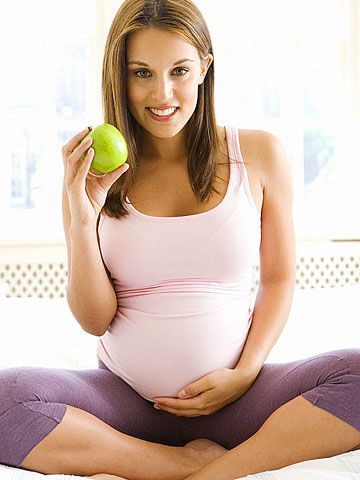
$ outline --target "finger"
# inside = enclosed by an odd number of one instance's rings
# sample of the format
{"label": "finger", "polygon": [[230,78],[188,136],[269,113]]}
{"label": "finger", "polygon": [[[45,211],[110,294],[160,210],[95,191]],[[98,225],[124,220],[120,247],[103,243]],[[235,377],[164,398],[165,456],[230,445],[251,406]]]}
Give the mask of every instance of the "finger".
{"label": "finger", "polygon": [[162,408],[158,410],[167,411],[165,412],[170,413],[177,416],[190,417],[195,417],[200,416],[202,415],[201,411],[195,410],[196,409],[186,410],[179,410],[171,408]]}
{"label": "finger", "polygon": [[93,159],[94,151],[90,146],[92,142],[92,138],[88,137],[86,140],[81,142],[78,146],[68,158],[69,175],[73,178],[79,173],[83,176],[85,176],[91,165],[87,163],[90,159],[90,155]]}
{"label": "finger", "polygon": [[186,400],[180,399],[174,399],[168,398],[170,399],[162,399],[156,400],[156,404],[160,406],[160,408],[170,408],[178,410],[185,410],[189,409],[198,408],[198,400],[197,398],[187,399]]}
{"label": "finger", "polygon": [[105,178],[101,182],[102,187],[106,190],[108,190],[113,183],[130,168],[129,164],[126,163],[111,172],[102,174],[95,174],[89,170],[88,173],[89,176],[100,179]]}
{"label": "finger", "polygon": [[104,176],[104,178],[101,182],[101,183],[104,188],[104,189],[108,190],[115,181],[129,169],[130,165],[126,163],[109,173]]}
{"label": "finger", "polygon": [[171,406],[192,405],[198,400],[201,398],[202,399],[207,395],[209,391],[205,391],[200,393],[189,398],[167,397],[156,397],[153,399],[154,403],[163,404],[165,404]]}
{"label": "finger", "polygon": [[78,133],[74,136],[64,145],[62,150],[65,155],[70,155],[76,147],[81,141],[92,129],[92,127],[91,126]]}
{"label": "finger", "polygon": [[85,139],[81,141],[73,151],[70,156],[71,157],[78,161],[80,156],[84,155],[91,145],[93,141],[92,136],[91,138],[90,136]]}
{"label": "finger", "polygon": [[92,147],[87,150],[87,151],[81,159],[80,158],[78,171],[80,175],[80,176],[85,178],[89,171],[95,153],[93,148]]}
{"label": "finger", "polygon": [[89,170],[88,173],[88,175],[96,178],[101,178],[107,175],[106,173],[102,174],[95,174]]}

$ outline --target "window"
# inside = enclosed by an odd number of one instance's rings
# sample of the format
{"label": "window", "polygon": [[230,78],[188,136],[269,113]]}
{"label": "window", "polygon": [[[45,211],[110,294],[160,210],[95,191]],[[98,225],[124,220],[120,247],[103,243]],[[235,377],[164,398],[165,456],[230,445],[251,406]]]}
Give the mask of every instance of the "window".
{"label": "window", "polygon": [[356,0],[298,0],[294,1],[282,0],[265,1],[228,0],[220,3],[216,0],[196,0],[197,4],[203,12],[213,38],[216,67],[216,101],[219,124],[231,123],[245,129],[262,129],[272,132],[280,138],[287,150],[291,167],[294,192],[294,219],[298,239],[349,239],[360,238],[360,211],[357,186],[360,170],[358,142],[360,130],[360,103],[358,86],[360,81],[360,3]]}
{"label": "window", "polygon": [[0,202],[3,227],[0,231],[0,242],[32,242],[63,241],[61,205],[61,198],[63,171],[61,148],[75,133],[88,125],[88,119],[99,117],[97,97],[94,93],[94,65],[97,53],[94,47],[96,43],[96,0],[78,0],[74,2],[67,0],[58,3],[36,0],[31,2],[15,0],[7,3],[6,14],[2,19],[1,48],[3,63],[7,68],[2,70],[3,84],[0,93],[0,110],[2,114],[2,154],[2,173],[0,181]]}
{"label": "window", "polygon": [[[288,152],[293,181],[295,226],[298,239],[314,239],[318,238],[347,239],[360,238],[360,210],[356,192],[360,171],[357,145],[360,127],[360,101],[358,88],[360,77],[360,6],[358,0],[274,0],[270,3],[266,0],[194,0],[204,14],[214,43],[216,71],[215,101],[219,125],[232,124],[245,129],[265,129],[280,137]],[[121,2],[113,0],[64,0],[60,4],[42,0],[7,2],[6,15],[2,15],[0,36],[3,64],[0,109],[2,125],[0,192],[0,210],[3,218],[0,241],[64,242],[61,211],[61,196],[63,172],[61,147],[70,137],[90,124],[95,125],[102,122],[101,101],[101,73],[103,48],[110,23]]]}

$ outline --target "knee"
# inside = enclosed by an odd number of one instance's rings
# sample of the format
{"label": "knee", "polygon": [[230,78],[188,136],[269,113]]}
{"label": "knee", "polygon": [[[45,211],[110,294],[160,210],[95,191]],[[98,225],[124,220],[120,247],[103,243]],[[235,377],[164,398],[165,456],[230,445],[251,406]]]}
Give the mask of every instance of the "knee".
{"label": "knee", "polygon": [[33,374],[35,369],[28,367],[19,368],[18,366],[14,368],[0,370],[0,415],[12,407],[16,404],[40,399],[39,397],[41,386],[36,383],[36,375]]}
{"label": "knee", "polygon": [[15,390],[17,381],[19,376],[21,375],[22,369],[16,368],[10,368],[8,369],[0,370],[0,417],[16,403],[15,396]]}
{"label": "knee", "polygon": [[351,369],[360,373],[360,349],[356,348],[349,348],[347,349],[337,350],[336,353],[338,357],[343,363],[348,365]]}
{"label": "knee", "polygon": [[66,407],[58,404],[55,409],[45,401],[43,392],[46,387],[46,383],[41,375],[41,369],[29,367],[13,368],[0,371],[0,463],[12,466],[19,466],[29,451],[44,437],[44,431],[50,431],[60,420]]}
{"label": "knee", "polygon": [[337,367],[338,373],[342,373],[345,375],[350,375],[353,381],[360,382],[360,349],[354,348],[349,348],[347,349],[343,349],[332,352],[337,359]]}

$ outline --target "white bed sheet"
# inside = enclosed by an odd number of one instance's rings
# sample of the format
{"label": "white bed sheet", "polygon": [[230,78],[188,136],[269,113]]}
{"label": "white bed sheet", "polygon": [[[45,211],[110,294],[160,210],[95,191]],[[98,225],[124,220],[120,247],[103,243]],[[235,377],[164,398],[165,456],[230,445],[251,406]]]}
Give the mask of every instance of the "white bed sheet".
{"label": "white bed sheet", "polygon": [[354,451],[328,458],[302,462],[277,470],[247,476],[242,478],[254,480],[342,480],[360,480],[360,450]]}
{"label": "white bed sheet", "polygon": [[45,475],[38,473],[6,466],[0,464],[0,480],[75,480],[77,479],[84,480],[84,477],[81,477],[69,475]]}

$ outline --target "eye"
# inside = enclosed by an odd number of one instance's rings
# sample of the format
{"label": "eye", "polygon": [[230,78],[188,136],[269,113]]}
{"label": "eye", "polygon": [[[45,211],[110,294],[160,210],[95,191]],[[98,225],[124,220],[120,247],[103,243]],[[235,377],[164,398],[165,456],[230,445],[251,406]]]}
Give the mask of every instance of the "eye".
{"label": "eye", "polygon": [[136,70],[134,71],[134,75],[139,78],[146,78],[149,76],[147,75],[142,75],[143,73],[147,74],[150,73],[146,70],[142,69],[143,70]]}
{"label": "eye", "polygon": [[189,71],[187,68],[180,67],[177,67],[176,69],[175,67],[175,71],[181,72],[183,72],[178,74],[182,77]]}

